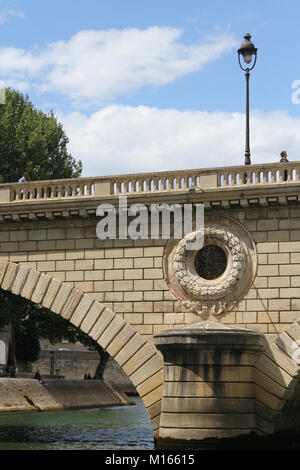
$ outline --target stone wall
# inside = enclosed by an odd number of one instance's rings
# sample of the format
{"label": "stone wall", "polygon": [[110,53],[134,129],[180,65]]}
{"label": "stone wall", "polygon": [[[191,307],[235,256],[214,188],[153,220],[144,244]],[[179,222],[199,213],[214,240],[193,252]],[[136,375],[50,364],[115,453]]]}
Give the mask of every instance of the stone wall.
{"label": "stone wall", "polygon": [[[5,258],[50,275],[87,293],[110,308],[150,341],[153,334],[170,327],[183,325],[198,320],[199,316],[186,309],[170,290],[165,280],[163,265],[163,259],[166,240],[99,240],[96,236],[97,218],[71,219],[4,224],[0,225],[0,257]],[[210,216],[216,214],[235,219],[241,223],[254,239],[257,252],[257,270],[252,287],[247,294],[231,311],[218,315],[205,315],[203,319],[238,325],[257,330],[268,335],[279,334],[300,315],[299,293],[300,289],[300,210],[298,206],[269,207],[254,207],[207,210],[206,214]]]}
{"label": "stone wall", "polygon": [[29,365],[30,371],[34,374],[38,368],[42,376],[50,375],[51,371],[51,352],[53,352],[54,365],[53,370],[53,374],[64,376],[65,379],[83,379],[85,374],[89,373],[93,376],[99,363],[99,355],[97,352],[89,351],[63,351],[55,350],[51,351],[47,350],[40,350],[39,359]]}
{"label": "stone wall", "polygon": [[[83,379],[85,374],[90,373],[93,378],[97,367],[99,363],[99,355],[97,352],[89,351],[64,351],[54,350],[54,374],[63,376],[65,380]],[[135,389],[127,376],[114,360],[110,358],[106,366],[103,378],[107,382],[111,384],[119,390],[125,393],[136,393]],[[37,368],[42,376],[46,376],[50,375],[51,365],[51,350],[41,350],[40,353],[39,359],[33,363],[28,364],[33,376]]]}
{"label": "stone wall", "polygon": [[44,385],[40,384],[38,380],[30,379],[24,379],[0,378],[0,411],[47,410],[93,407],[129,405],[133,403],[126,396],[112,387],[111,385],[101,381],[91,381],[81,380],[71,381],[56,379],[46,379]]}

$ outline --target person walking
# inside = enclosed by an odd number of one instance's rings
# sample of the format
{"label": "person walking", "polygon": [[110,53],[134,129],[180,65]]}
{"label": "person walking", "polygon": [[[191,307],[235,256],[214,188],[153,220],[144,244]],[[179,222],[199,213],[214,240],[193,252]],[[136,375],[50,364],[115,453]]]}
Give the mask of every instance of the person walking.
{"label": "person walking", "polygon": [[[281,157],[280,159],[280,163],[287,163],[290,161],[287,158],[287,153],[285,150],[281,152],[280,157]],[[287,170],[284,170],[283,175],[283,180],[287,182],[288,174]]]}
{"label": "person walking", "polygon": [[30,181],[30,177],[28,173],[29,172],[24,172],[22,177],[19,179],[19,183],[25,182],[29,182]]}

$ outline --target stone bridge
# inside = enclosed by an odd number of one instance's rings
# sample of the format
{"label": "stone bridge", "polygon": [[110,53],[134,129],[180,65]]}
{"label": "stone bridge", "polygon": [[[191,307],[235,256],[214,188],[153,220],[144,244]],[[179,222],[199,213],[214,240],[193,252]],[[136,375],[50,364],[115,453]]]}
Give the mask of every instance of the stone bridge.
{"label": "stone bridge", "polygon": [[[146,406],[156,439],[197,442],[207,437],[230,437],[252,432],[263,436],[285,429],[290,421],[290,405],[296,403],[300,358],[299,342],[300,338],[300,162],[270,164],[63,180],[41,181],[0,185],[0,287],[44,306],[67,319],[94,339],[115,359],[132,381]],[[191,209],[195,223],[197,207],[204,205],[205,223],[201,232],[196,225],[192,232],[204,235],[204,248],[188,250],[189,237],[184,231],[179,239],[171,236],[183,222],[174,210],[170,219],[171,234],[162,233],[162,219],[155,219],[156,226],[155,237],[138,236],[136,212],[142,207],[147,209],[147,218],[139,219],[140,228],[153,222],[151,209],[164,203],[171,207]],[[127,213],[127,226],[132,225],[136,237],[117,236],[113,239],[99,239],[98,224],[108,216],[98,209],[104,205],[120,219],[125,197],[127,205],[136,210]],[[166,354],[166,343],[174,352],[174,356]],[[212,340],[202,340],[204,333],[209,333]],[[235,333],[241,335],[243,341],[232,339]],[[178,345],[176,336],[186,338]],[[250,331],[251,340],[245,336]]]}

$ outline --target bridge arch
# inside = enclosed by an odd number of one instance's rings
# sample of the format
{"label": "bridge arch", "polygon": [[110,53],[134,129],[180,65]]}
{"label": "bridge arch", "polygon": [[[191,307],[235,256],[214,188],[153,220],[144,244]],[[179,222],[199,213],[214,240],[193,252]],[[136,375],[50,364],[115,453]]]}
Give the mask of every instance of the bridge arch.
{"label": "bridge arch", "polygon": [[295,321],[274,340],[267,345],[265,350],[259,357],[255,364],[254,385],[255,383],[255,394],[258,404],[258,413],[261,418],[261,430],[267,433],[284,430],[285,412],[290,403],[299,393],[300,365],[300,318]]}
{"label": "bridge arch", "polygon": [[150,343],[138,333],[136,329],[121,317],[89,295],[71,286],[67,283],[32,269],[0,258],[0,287],[46,308],[63,317],[79,328],[95,340],[106,351],[114,358],[130,379],[138,392],[147,410],[155,437],[158,432],[163,384],[163,360],[159,351]]}

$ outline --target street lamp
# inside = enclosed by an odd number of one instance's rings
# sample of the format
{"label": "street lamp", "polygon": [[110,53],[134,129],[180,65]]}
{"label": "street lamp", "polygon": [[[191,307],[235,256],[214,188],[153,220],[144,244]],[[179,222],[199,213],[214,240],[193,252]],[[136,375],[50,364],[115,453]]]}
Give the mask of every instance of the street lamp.
{"label": "street lamp", "polygon": [[[240,68],[245,71],[246,83],[246,134],[245,157],[245,165],[251,164],[250,153],[250,148],[249,137],[250,133],[249,128],[249,82],[250,72],[255,66],[257,58],[257,49],[251,41],[251,36],[248,32],[244,37],[245,41],[241,45],[237,52],[238,52],[238,57]],[[246,66],[242,66],[240,57],[242,55]]]}

